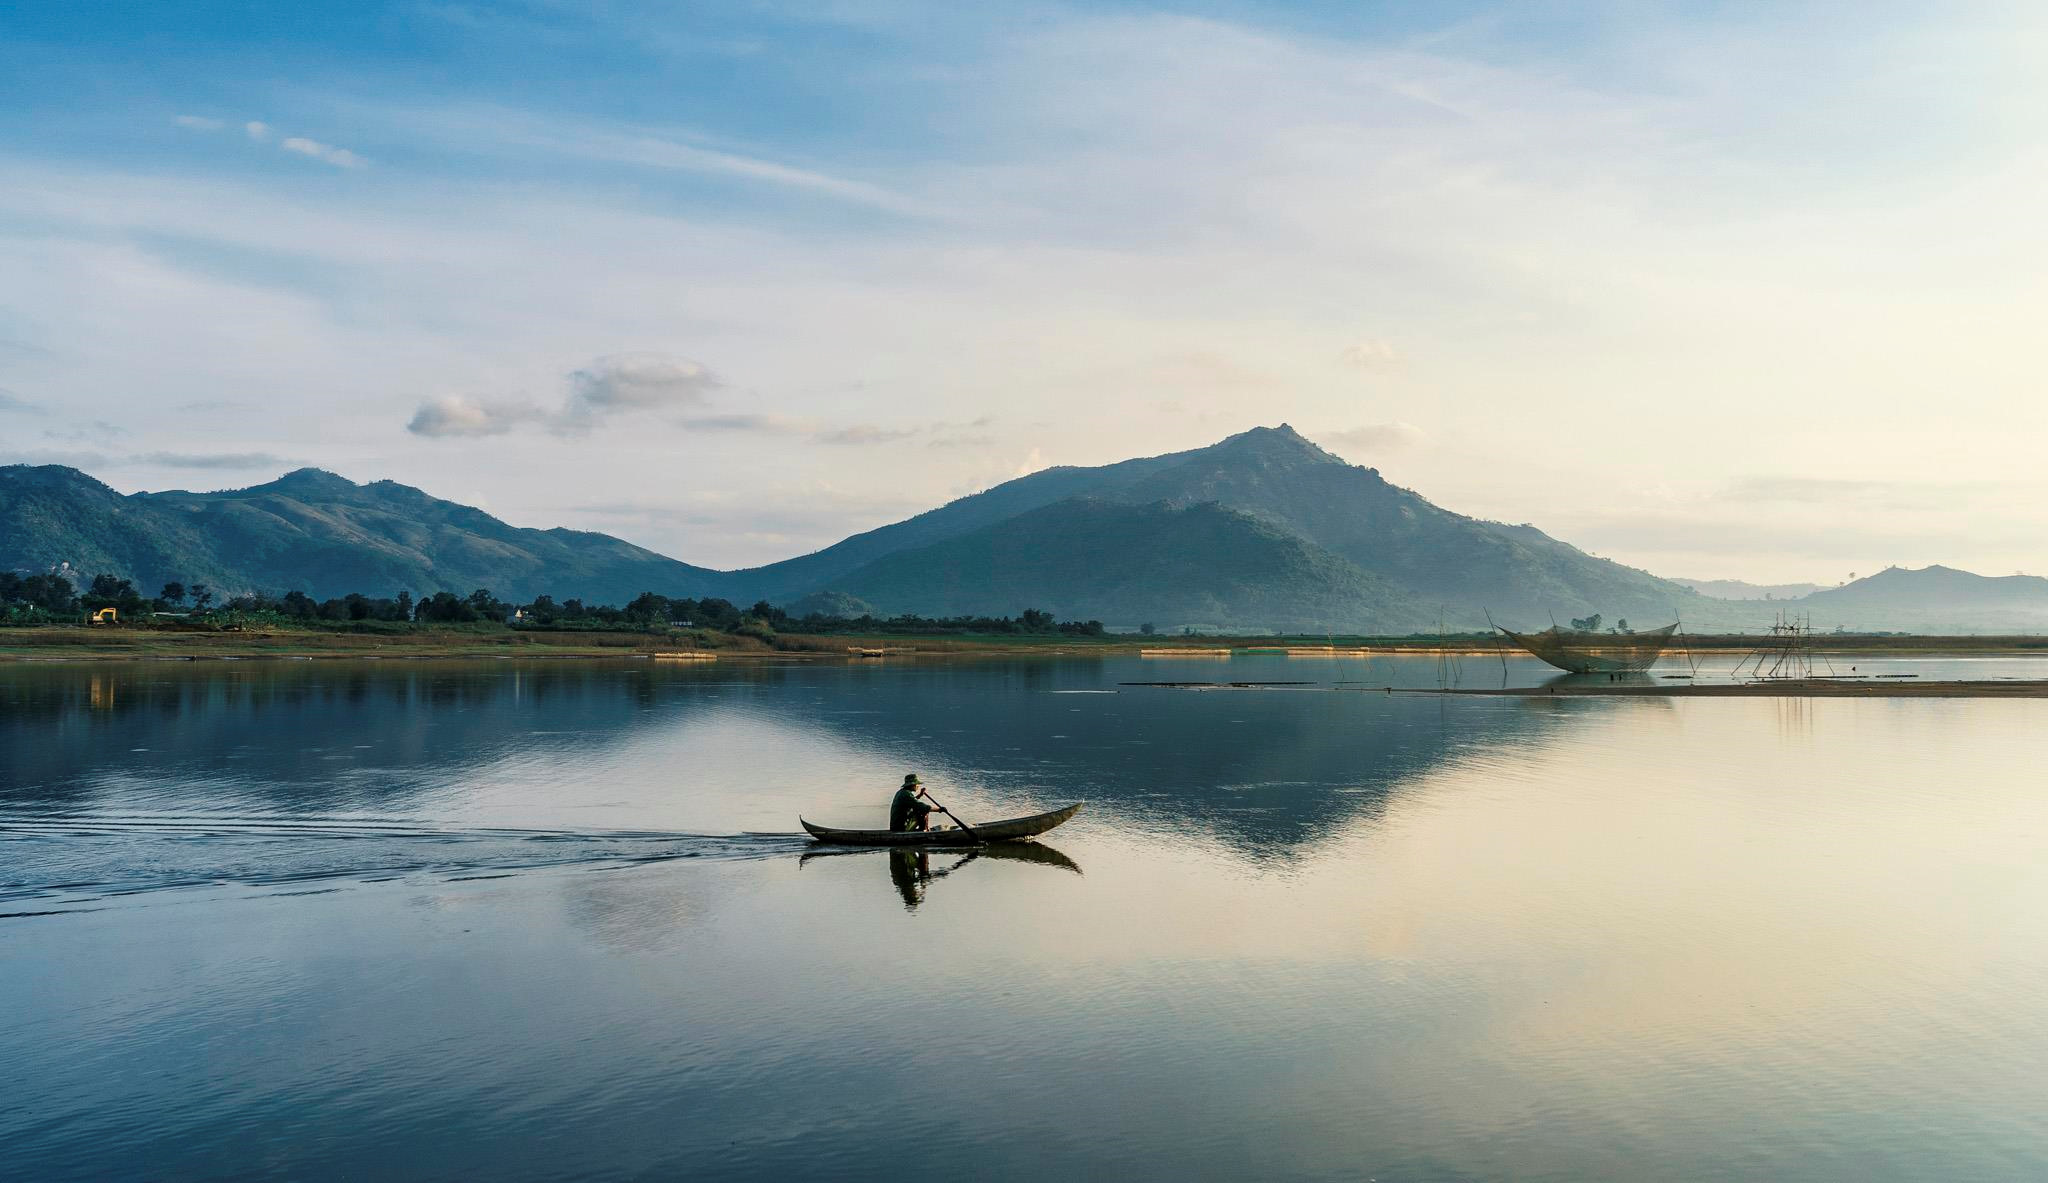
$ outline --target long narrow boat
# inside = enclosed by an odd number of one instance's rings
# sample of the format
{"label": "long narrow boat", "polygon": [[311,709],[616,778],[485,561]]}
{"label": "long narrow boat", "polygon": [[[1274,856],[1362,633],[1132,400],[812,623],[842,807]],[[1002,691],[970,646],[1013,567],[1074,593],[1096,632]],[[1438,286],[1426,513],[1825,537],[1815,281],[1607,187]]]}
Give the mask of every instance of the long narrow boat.
{"label": "long narrow boat", "polygon": [[[965,847],[976,844],[974,839],[958,828],[926,831],[845,830],[815,825],[800,818],[800,823],[818,842],[844,845]],[[1080,802],[1061,809],[1034,815],[975,825],[974,832],[985,842],[1005,842],[1027,839],[1046,832],[1070,819],[1083,807]]]}

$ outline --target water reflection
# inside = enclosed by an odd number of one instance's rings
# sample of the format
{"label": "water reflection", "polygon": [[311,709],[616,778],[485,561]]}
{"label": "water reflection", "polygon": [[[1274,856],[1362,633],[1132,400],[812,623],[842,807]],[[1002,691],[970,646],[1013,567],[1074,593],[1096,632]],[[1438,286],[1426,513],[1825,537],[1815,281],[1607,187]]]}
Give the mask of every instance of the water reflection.
{"label": "water reflection", "polygon": [[[85,671],[0,675],[0,697],[41,716],[0,713],[11,777],[0,789],[0,885],[122,877],[123,902],[64,917],[37,903],[1,908],[0,1046],[14,1091],[0,1110],[0,1159],[20,1178],[396,1177],[957,1179],[964,1144],[986,1178],[2039,1178],[2048,1162],[2037,1084],[2048,1049],[2048,883],[2040,856],[2048,803],[2036,788],[2048,703],[2017,701],[1433,699],[1336,692],[1115,692],[1116,663],[653,672],[475,663],[380,672],[324,669],[103,670],[98,710]],[[794,817],[875,817],[905,768],[917,768],[969,819],[1087,797],[1091,806],[1057,836],[1088,868],[1043,843],[899,859],[893,851],[806,851]],[[140,885],[171,876],[285,888],[150,893]],[[308,882],[323,865],[382,880],[397,863],[425,868],[391,883]],[[419,727],[370,761],[342,744]],[[22,748],[63,742],[64,762]]]}
{"label": "water reflection", "polygon": [[[20,667],[0,671],[0,814],[156,813],[437,818],[495,825],[636,826],[715,832],[790,829],[797,813],[835,809],[848,825],[878,814],[894,776],[877,766],[935,769],[984,817],[1085,798],[1120,820],[1175,827],[1195,823],[1244,851],[1265,854],[1306,846],[1356,818],[1375,816],[1394,787],[1473,750],[1498,751],[1619,708],[1613,701],[1578,700],[1563,712],[1532,710],[1511,700],[1442,700],[1327,690],[1191,693],[1116,685],[1151,670],[1130,660],[990,663],[895,668],[876,665],[677,668],[630,661],[266,662]],[[1235,661],[1232,676],[1258,678],[1290,671]],[[818,782],[841,782],[821,801]]]}
{"label": "water reflection", "polygon": [[977,861],[1025,863],[1066,870],[1078,875],[1084,872],[1074,860],[1055,848],[1041,841],[994,844],[962,853],[956,850],[941,852],[939,869],[934,870],[933,852],[927,848],[909,847],[863,849],[845,848],[808,851],[800,856],[799,865],[806,865],[817,859],[841,857],[879,857],[887,866],[891,882],[906,910],[915,911],[924,901],[930,884],[955,873]]}

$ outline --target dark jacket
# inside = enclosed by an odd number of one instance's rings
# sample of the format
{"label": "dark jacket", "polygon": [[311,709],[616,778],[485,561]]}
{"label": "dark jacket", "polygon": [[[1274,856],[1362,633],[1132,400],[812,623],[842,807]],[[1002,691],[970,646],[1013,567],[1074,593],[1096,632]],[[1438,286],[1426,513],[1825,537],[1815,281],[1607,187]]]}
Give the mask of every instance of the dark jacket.
{"label": "dark jacket", "polygon": [[892,801],[890,809],[889,826],[890,831],[902,831],[923,828],[924,821],[932,811],[932,807],[919,797],[913,788],[899,788]]}

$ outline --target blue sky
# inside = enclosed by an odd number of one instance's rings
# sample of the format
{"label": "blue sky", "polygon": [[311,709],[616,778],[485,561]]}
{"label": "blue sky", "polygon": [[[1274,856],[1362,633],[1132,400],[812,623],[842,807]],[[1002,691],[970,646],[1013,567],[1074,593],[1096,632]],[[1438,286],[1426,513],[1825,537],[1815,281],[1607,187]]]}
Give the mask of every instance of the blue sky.
{"label": "blue sky", "polygon": [[788,556],[1046,464],[1108,462],[1282,421],[1456,510],[1540,525],[1589,549],[1673,576],[1835,580],[1895,561],[2028,570],[2048,522],[2037,445],[2048,422],[2035,360],[2041,315],[2044,25],[2031,6],[1986,4],[897,4],[34,4],[10,9],[0,36],[0,461],[75,463],[121,489],[242,485],[301,463],[415,484],[526,524],[604,529],[694,562],[728,566]]}

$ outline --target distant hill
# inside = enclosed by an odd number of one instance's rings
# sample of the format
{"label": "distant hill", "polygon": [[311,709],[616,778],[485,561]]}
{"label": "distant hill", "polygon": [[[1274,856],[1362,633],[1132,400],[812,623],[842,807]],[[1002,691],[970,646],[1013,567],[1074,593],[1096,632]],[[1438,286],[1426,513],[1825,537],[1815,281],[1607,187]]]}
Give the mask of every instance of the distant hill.
{"label": "distant hill", "polygon": [[1815,622],[1861,630],[1952,632],[2048,632],[2048,578],[2022,575],[1991,577],[1938,565],[1917,569],[1894,567],[1839,587],[1817,591],[1787,606],[1795,611],[1811,614]]}
{"label": "distant hill", "polygon": [[677,561],[600,533],[515,528],[477,509],[431,497],[417,489],[387,481],[362,486],[318,469],[302,469],[253,488],[208,493],[168,492],[124,495],[74,469],[57,466],[0,466],[0,567],[39,570],[65,561],[86,574],[115,573],[151,593],[168,580],[207,584],[219,595],[299,589],[320,599],[355,591],[384,595],[489,588],[501,596],[525,599],[541,594],[619,603],[653,587],[674,595],[705,596],[726,585],[726,576]]}
{"label": "distant hill", "polygon": [[1705,580],[1674,578],[1670,582],[1689,588],[1702,595],[1727,600],[1745,601],[1770,599],[1775,600],[1795,599],[1822,590],[1822,585],[1810,583],[1761,584],[1729,579]]}
{"label": "distant hill", "polygon": [[480,511],[387,480],[363,485],[311,468],[241,491],[121,494],[74,468],[0,466],[0,568],[39,570],[67,562],[82,575],[116,574],[149,591],[172,579],[210,585],[218,595],[297,589],[316,595],[491,591],[521,601],[542,594],[620,604],[645,591],[811,610],[939,615],[1010,615],[1029,607],[1128,628],[1407,632],[1484,627],[1487,619],[1527,628],[1594,614],[1641,629],[1679,618],[1691,631],[1763,629],[1779,610],[1809,615],[1818,628],[1971,632],[2048,630],[2048,579],[1988,578],[1946,568],[1891,570],[1851,584],[1767,602],[1750,597],[1799,587],[1671,581],[1587,553],[1537,529],[1462,516],[1321,449],[1286,426],[1248,430],[1207,447],[1101,466],[1049,468],[792,560],[730,573],[690,565],[600,533],[516,528]]}
{"label": "distant hill", "polygon": [[946,616],[982,612],[1003,605],[1036,605],[1063,618],[1215,628],[1231,626],[1301,631],[1355,631],[1399,633],[1435,628],[1435,613],[1403,590],[1268,522],[1212,502],[1176,508],[1162,502],[1134,505],[1089,498],[1065,500],[930,546],[897,552],[837,579],[835,586],[888,612]]}

